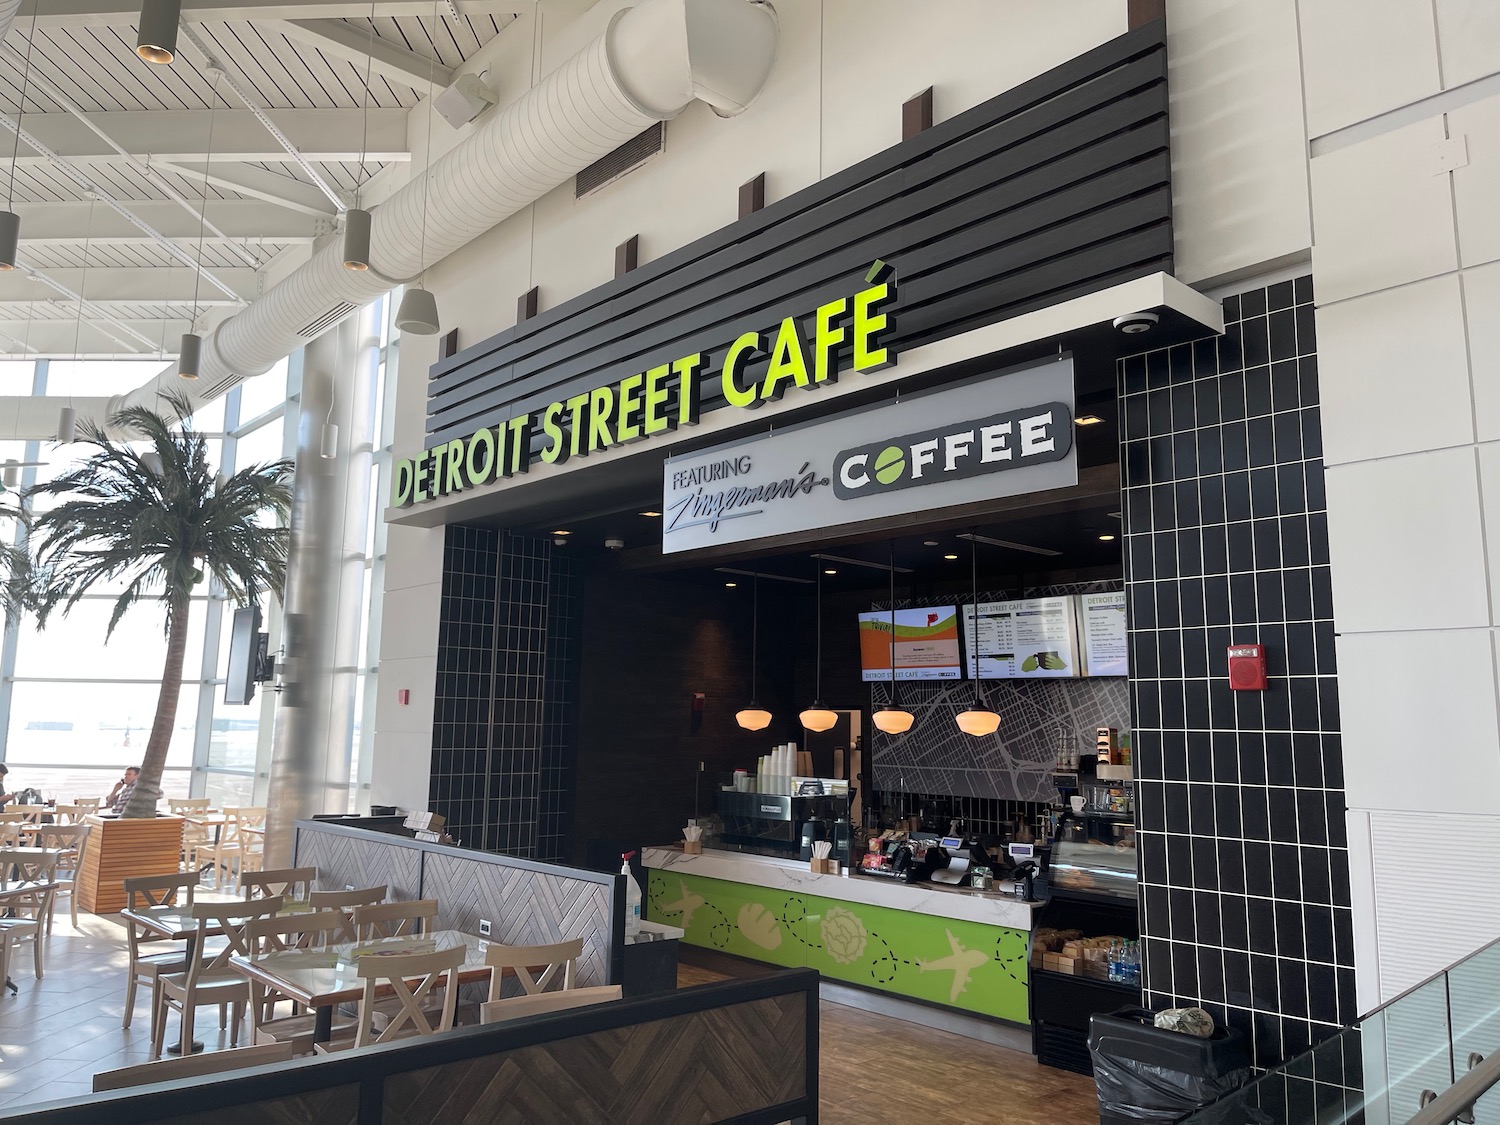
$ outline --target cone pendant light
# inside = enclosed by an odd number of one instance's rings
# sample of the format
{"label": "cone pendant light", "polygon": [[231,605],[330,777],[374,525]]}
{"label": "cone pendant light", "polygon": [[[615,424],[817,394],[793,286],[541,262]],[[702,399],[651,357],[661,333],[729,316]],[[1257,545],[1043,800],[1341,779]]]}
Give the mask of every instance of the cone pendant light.
{"label": "cone pendant light", "polygon": [[873,724],[883,733],[892,735],[906,733],[914,723],[914,715],[900,707],[897,700],[897,675],[895,655],[895,607],[894,584],[895,567],[894,558],[894,541],[890,548],[889,568],[890,582],[890,636],[891,693],[889,702],[873,713]]}
{"label": "cone pendant light", "polygon": [[737,724],[745,730],[756,731],[766,729],[772,718],[771,713],[760,705],[756,698],[756,678],[758,659],[758,573],[754,576],[753,595],[752,638],[752,681],[750,702],[735,714]]}
{"label": "cone pendant light", "polygon": [[815,699],[811,706],[799,713],[799,720],[805,729],[815,732],[822,732],[831,729],[837,722],[838,714],[824,705],[821,700],[821,642],[822,626],[821,603],[822,568],[819,564],[817,582],[817,591]]}
{"label": "cone pendant light", "polygon": [[972,658],[970,667],[974,682],[974,702],[971,708],[959,713],[956,717],[956,724],[962,732],[977,737],[993,734],[1000,726],[1000,716],[984,704],[981,696],[978,660],[978,631],[979,609],[977,586],[977,541],[971,539],[971,589],[973,601]]}

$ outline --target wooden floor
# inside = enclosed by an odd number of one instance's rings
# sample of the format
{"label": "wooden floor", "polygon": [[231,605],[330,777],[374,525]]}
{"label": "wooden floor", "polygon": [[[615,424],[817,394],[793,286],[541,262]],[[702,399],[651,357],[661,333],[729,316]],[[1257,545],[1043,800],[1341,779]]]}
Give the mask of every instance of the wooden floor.
{"label": "wooden floor", "polygon": [[[1039,1065],[1032,1056],[824,1000],[821,1006],[820,1112],[822,1125],[1097,1125],[1099,1118],[1093,1079]],[[726,973],[694,964],[679,966],[679,987],[725,979]]]}

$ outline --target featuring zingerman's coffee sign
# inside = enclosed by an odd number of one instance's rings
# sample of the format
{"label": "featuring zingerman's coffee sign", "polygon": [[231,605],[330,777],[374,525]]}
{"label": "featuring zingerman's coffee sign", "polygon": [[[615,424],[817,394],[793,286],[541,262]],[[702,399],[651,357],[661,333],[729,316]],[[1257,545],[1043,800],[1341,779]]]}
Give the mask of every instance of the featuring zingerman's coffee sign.
{"label": "featuring zingerman's coffee sign", "polygon": [[668,553],[852,523],[1077,484],[1073,429],[1073,366],[1066,358],[806,425],[669,460],[664,467],[663,550]]}
{"label": "featuring zingerman's coffee sign", "polygon": [[[743,332],[721,353],[696,352],[650,368],[432,448],[415,457],[395,463],[392,504],[401,508],[530,471],[533,436],[542,435],[541,464],[554,465],[616,446],[649,439],[697,423],[704,382],[714,380],[728,405],[746,410],[780,398],[790,388],[814,390],[837,379],[841,360],[854,372],[872,372],[892,365],[896,356],[888,341],[894,329],[894,317],[888,310],[897,293],[893,278],[821,304],[802,318],[788,316],[773,328]],[[765,358],[765,371],[750,378],[750,366]]]}

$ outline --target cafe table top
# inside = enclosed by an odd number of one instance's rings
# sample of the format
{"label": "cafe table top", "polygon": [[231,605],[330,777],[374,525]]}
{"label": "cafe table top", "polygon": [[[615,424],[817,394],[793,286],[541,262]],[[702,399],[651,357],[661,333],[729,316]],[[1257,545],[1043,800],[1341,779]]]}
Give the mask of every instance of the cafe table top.
{"label": "cafe table top", "polygon": [[[197,933],[198,921],[192,914],[190,908],[184,905],[170,905],[120,911],[121,918],[139,923],[144,928],[154,935],[173,940],[182,940]],[[310,905],[304,901],[293,901],[284,904],[278,916],[311,911]],[[196,900],[201,903],[214,903],[226,905],[245,901],[234,898],[217,900],[204,897]],[[205,930],[206,936],[220,936],[223,932],[222,927],[210,926]]]}
{"label": "cafe table top", "polygon": [[13,903],[39,894],[58,890],[63,885],[55,880],[22,880],[0,881],[0,906]]}
{"label": "cafe table top", "polygon": [[484,961],[489,940],[455,930],[437,930],[425,935],[378,939],[336,945],[324,950],[287,950],[268,953],[253,959],[237,955],[231,958],[231,965],[250,980],[265,985],[286,997],[315,1008],[359,1000],[363,994],[365,981],[358,976],[358,962],[367,950],[418,953],[451,949],[462,944],[468,952],[459,976],[462,983],[489,979],[489,970]]}

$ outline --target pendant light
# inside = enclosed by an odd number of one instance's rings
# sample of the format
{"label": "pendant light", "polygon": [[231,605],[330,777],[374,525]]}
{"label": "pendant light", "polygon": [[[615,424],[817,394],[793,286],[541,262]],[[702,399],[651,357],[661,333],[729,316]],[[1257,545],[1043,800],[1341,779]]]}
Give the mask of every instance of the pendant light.
{"label": "pendant light", "polygon": [[15,178],[29,72],[29,59],[36,32],[36,10],[34,6],[30,36],[27,40],[20,97],[18,103],[14,135],[12,160],[9,177],[6,209],[0,212],[0,270],[11,271],[16,268],[20,230],[20,217],[14,210],[14,196]]}
{"label": "pendant light", "polygon": [[985,706],[980,691],[980,678],[978,660],[978,632],[979,610],[977,582],[977,541],[971,538],[971,587],[973,600],[972,653],[971,670],[974,682],[974,702],[971,708],[956,715],[956,724],[962,732],[977,737],[993,734],[1000,726],[1000,716]]}
{"label": "pendant light", "polygon": [[165,65],[174,62],[181,7],[181,0],[143,0],[138,26],[136,53],[142,59],[148,62]]}
{"label": "pendant light", "polygon": [[370,19],[369,42],[367,46],[367,61],[362,97],[363,127],[358,181],[356,187],[355,207],[346,210],[343,243],[343,265],[345,269],[360,272],[370,270],[371,212],[362,207],[362,188],[365,180],[366,160],[368,149],[368,112],[370,68],[373,57],[374,19],[374,6],[372,2]]}
{"label": "pendant light", "polygon": [[[421,227],[419,245],[419,273],[417,285],[405,289],[396,312],[394,324],[399,331],[419,335],[434,335],[440,331],[440,321],[435,297],[420,284],[425,278],[425,234],[428,197],[430,190],[432,131],[432,109],[435,96],[432,92],[432,83],[434,60],[430,58],[426,122],[426,160],[423,175],[423,197]],[[437,20],[437,9],[434,3],[433,19]]]}
{"label": "pendant light", "polygon": [[906,733],[914,723],[914,714],[900,707],[897,701],[897,675],[895,655],[895,573],[894,544],[892,540],[889,557],[890,595],[890,641],[891,692],[889,702],[875,711],[873,715],[874,725],[882,732],[889,735]]}
{"label": "pendant light", "polygon": [[193,309],[188,331],[182,335],[179,348],[177,370],[179,377],[186,380],[197,380],[200,376],[201,366],[202,336],[195,331],[197,323],[199,294],[201,285],[204,236],[208,204],[209,182],[216,116],[218,79],[221,72],[216,72],[211,90],[209,135],[206,153],[202,203],[199,210],[200,226],[197,251],[198,270],[195,271]]}
{"label": "pendant light", "polygon": [[750,702],[735,714],[737,724],[745,730],[758,731],[765,729],[772,719],[771,713],[760,705],[756,697],[756,676],[758,661],[758,573],[755,574],[753,582],[752,638],[752,679]]}
{"label": "pendant light", "polygon": [[837,722],[838,714],[824,705],[821,700],[821,644],[822,624],[821,603],[822,565],[818,564],[817,591],[815,694],[815,698],[810,707],[799,713],[799,720],[805,729],[815,732],[822,732],[831,729]]}
{"label": "pendant light", "polygon": [[76,409],[70,405],[62,407],[59,414],[59,419],[56,437],[57,442],[63,444],[72,444],[76,439]]}

